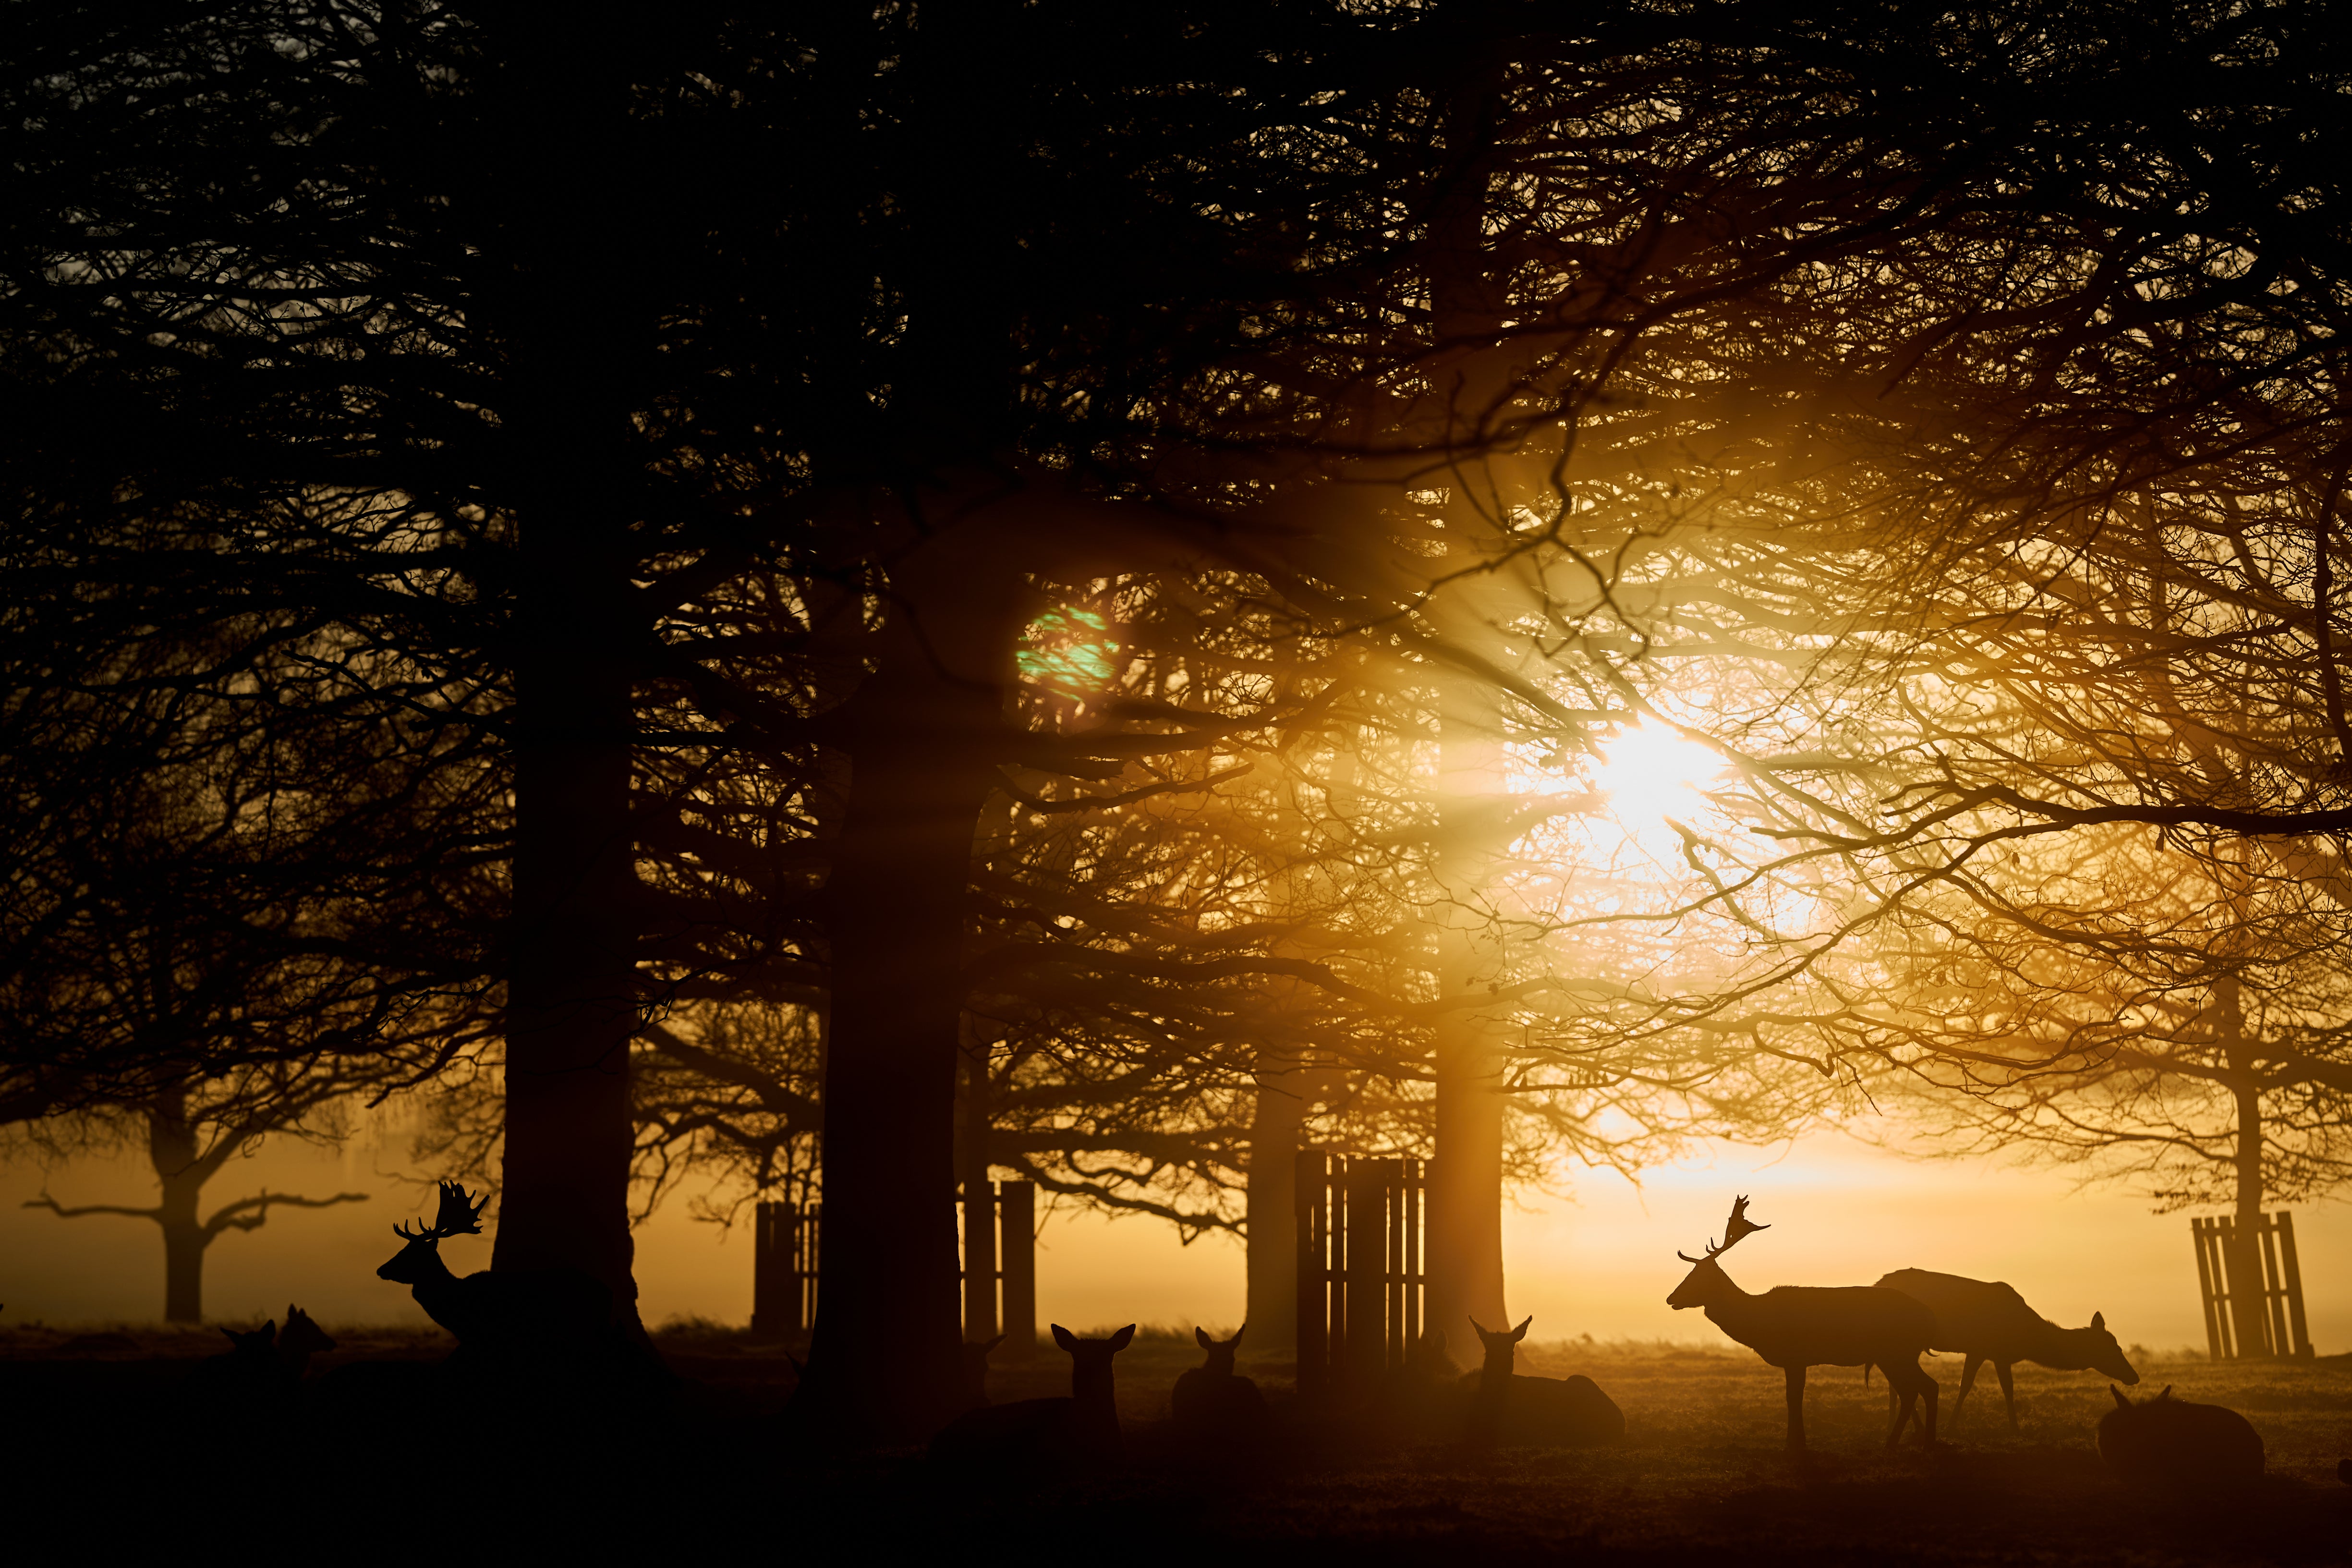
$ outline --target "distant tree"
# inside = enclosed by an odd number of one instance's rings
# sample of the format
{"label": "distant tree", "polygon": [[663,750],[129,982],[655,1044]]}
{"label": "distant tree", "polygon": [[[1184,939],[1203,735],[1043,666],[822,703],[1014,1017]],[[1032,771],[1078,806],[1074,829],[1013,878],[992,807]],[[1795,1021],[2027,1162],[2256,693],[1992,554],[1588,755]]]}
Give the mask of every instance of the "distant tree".
{"label": "distant tree", "polygon": [[23,1206],[47,1209],[65,1219],[103,1214],[146,1219],[160,1226],[164,1253],[163,1318],[175,1323],[203,1321],[203,1265],[208,1248],[228,1231],[253,1232],[266,1224],[271,1207],[320,1208],[368,1200],[364,1193],[341,1193],[321,1197],[261,1192],[222,1204],[207,1215],[201,1209],[201,1191],[234,1159],[250,1155],[270,1136],[340,1138],[335,1102],[353,1093],[354,1086],[330,1072],[246,1068],[219,1081],[164,1085],[135,1105],[87,1110],[58,1122],[44,1122],[27,1130],[31,1145],[50,1159],[113,1152],[128,1143],[142,1143],[161,1190],[155,1205],[66,1205],[47,1192]]}

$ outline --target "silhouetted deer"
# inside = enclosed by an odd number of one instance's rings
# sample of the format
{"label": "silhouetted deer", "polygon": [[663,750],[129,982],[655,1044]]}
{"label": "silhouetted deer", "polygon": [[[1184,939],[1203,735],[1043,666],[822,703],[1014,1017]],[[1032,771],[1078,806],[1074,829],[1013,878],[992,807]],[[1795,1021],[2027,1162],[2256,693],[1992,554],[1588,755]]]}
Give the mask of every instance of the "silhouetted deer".
{"label": "silhouetted deer", "polygon": [[1937,1320],[1932,1349],[1967,1357],[1950,1422],[1956,1430],[1963,1406],[1982,1363],[1992,1362],[2003,1394],[2011,1430],[2019,1429],[2011,1367],[2021,1360],[2064,1371],[2096,1370],[2129,1387],[2140,1380],[2098,1312],[2087,1328],[2065,1330],[2033,1311],[2010,1285],[1917,1269],[1901,1269],[1883,1276],[1876,1286],[1895,1289],[1926,1305]]}
{"label": "silhouetted deer", "polygon": [[1179,1432],[1192,1440],[1224,1443],[1253,1440],[1265,1435],[1267,1409],[1255,1381],[1235,1372],[1236,1351],[1246,1328],[1245,1323],[1231,1339],[1219,1342],[1196,1326],[1196,1343],[1207,1353],[1204,1364],[1181,1373],[1171,1393],[1171,1415]]}
{"label": "silhouetted deer", "polygon": [[305,1374],[310,1355],[332,1352],[338,1345],[302,1309],[289,1303],[285,1329],[278,1333],[275,1348],[278,1375],[287,1387],[298,1385]]}
{"label": "silhouetted deer", "polygon": [[2103,1417],[2096,1435],[2100,1456],[2121,1478],[2137,1484],[2199,1490],[2216,1485],[2244,1485],[2259,1480],[2264,1468],[2264,1447],[2259,1435],[2242,1415],[2221,1406],[2174,1400],[2168,1384],[2156,1399],[2135,1404],[2111,1384],[2116,1407]]}
{"label": "silhouetted deer", "polygon": [[[1005,1336],[1001,1333],[986,1342],[966,1342],[960,1345],[960,1383],[957,1408],[959,1412],[987,1406],[991,1403],[986,1389],[988,1357]],[[793,1366],[797,1379],[805,1373],[803,1363],[788,1355],[787,1359]]]}
{"label": "silhouetted deer", "polygon": [[1071,1397],[1034,1399],[972,1409],[952,1419],[932,1439],[929,1451],[932,1459],[999,1471],[1018,1467],[1044,1469],[1094,1468],[1116,1464],[1121,1456],[1121,1436],[1114,1394],[1112,1358],[1131,1344],[1136,1328],[1131,1324],[1104,1340],[1081,1340],[1059,1324],[1051,1326],[1055,1342],[1073,1357]]}
{"label": "silhouetted deer", "polygon": [[610,1292],[598,1281],[572,1270],[484,1271],[460,1277],[453,1274],[438,1256],[438,1241],[452,1237],[481,1233],[479,1216],[488,1199],[473,1200],[461,1184],[445,1182],[439,1184],[439,1206],[435,1224],[411,1231],[404,1224],[393,1227],[406,1245],[377,1271],[381,1279],[409,1285],[418,1305],[466,1348],[505,1355],[526,1352],[550,1355],[610,1349],[613,1316]]}
{"label": "silhouetted deer", "polygon": [[1879,1366],[1901,1398],[1900,1409],[1889,1426],[1885,1446],[1894,1447],[1917,1400],[1925,1396],[1923,1443],[1935,1443],[1938,1386],[1916,1363],[1935,1335],[1934,1317],[1927,1307],[1900,1292],[1877,1287],[1821,1288],[1780,1287],[1757,1296],[1740,1290],[1716,1261],[1720,1254],[1765,1226],[1746,1219],[1747,1196],[1736,1199],[1720,1247],[1710,1242],[1701,1259],[1676,1255],[1696,1266],[1667,1300],[1675,1310],[1699,1306],[1718,1328],[1785,1373],[1789,1448],[1805,1447],[1802,1405],[1806,1369],[1815,1364]]}
{"label": "silhouetted deer", "polygon": [[1576,1373],[1564,1380],[1517,1374],[1514,1372],[1516,1347],[1525,1337],[1532,1321],[1531,1316],[1512,1331],[1489,1331],[1470,1319],[1485,1350],[1482,1369],[1465,1377],[1465,1384],[1473,1388],[1467,1435],[1473,1444],[1489,1447],[1499,1440],[1526,1445],[1585,1447],[1613,1444],[1622,1439],[1626,1425],[1621,1409],[1588,1377]]}
{"label": "silhouetted deer", "polygon": [[206,1359],[191,1373],[191,1381],[205,1397],[254,1414],[296,1394],[311,1354],[334,1350],[335,1342],[299,1308],[289,1305],[286,1331],[281,1333],[273,1319],[254,1331],[222,1330],[232,1349]]}

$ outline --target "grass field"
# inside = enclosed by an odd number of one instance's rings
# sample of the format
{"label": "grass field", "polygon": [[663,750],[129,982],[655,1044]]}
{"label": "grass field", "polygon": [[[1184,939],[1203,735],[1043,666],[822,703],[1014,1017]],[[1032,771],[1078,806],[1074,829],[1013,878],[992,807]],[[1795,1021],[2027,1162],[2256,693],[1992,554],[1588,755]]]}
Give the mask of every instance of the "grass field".
{"label": "grass field", "polygon": [[[2019,1368],[2020,1431],[2009,1432],[1989,1370],[1956,1429],[1948,1415],[1960,1366],[1949,1356],[1927,1363],[1944,1386],[1944,1446],[1884,1451],[1884,1384],[1848,1369],[1818,1369],[1808,1391],[1809,1457],[1794,1462],[1783,1452],[1781,1375],[1744,1352],[1661,1345],[1538,1344],[1523,1352],[1522,1371],[1591,1375],[1627,1413],[1627,1441],[1612,1450],[1507,1449],[1481,1456],[1442,1431],[1401,1435],[1359,1415],[1305,1419],[1283,1399],[1290,1368],[1242,1358],[1274,1396],[1284,1433],[1265,1453],[1203,1456],[1177,1450],[1161,1424],[1173,1378],[1200,1357],[1186,1337],[1148,1332],[1118,1363],[1129,1463],[1108,1478],[975,1491],[908,1453],[859,1454],[783,1447],[772,1436],[793,1375],[782,1353],[711,1325],[677,1324],[657,1336],[673,1366],[701,1386],[671,1417],[623,1433],[337,1431],[289,1416],[281,1432],[215,1434],[175,1393],[215,1333],[132,1329],[0,1331],[0,1398],[16,1444],[4,1475],[53,1500],[114,1469],[145,1478],[132,1494],[161,1506],[169,1479],[214,1497],[238,1474],[268,1476],[273,1496],[301,1498],[306,1539],[348,1520],[361,1557],[377,1499],[441,1495],[422,1511],[455,1540],[505,1552],[569,1533],[623,1553],[748,1550],[812,1561],[1259,1562],[1661,1562],[1848,1563],[2333,1563],[2352,1558],[2352,1491],[2336,1479],[2336,1459],[2352,1451],[2352,1357],[2298,1363],[2214,1363],[2181,1355],[2143,1361],[2143,1386],[2244,1411],[2266,1441],[2269,1478],[2252,1495],[2152,1495],[2122,1487],[2100,1465],[2092,1435],[2110,1399],[2104,1378]],[[1067,1391],[1067,1360],[1048,1345],[1034,1362],[998,1368],[991,1390],[997,1401]],[[438,1355],[446,1342],[418,1332],[344,1331],[335,1362]],[[445,1483],[461,1471],[475,1479],[456,1497]]]}

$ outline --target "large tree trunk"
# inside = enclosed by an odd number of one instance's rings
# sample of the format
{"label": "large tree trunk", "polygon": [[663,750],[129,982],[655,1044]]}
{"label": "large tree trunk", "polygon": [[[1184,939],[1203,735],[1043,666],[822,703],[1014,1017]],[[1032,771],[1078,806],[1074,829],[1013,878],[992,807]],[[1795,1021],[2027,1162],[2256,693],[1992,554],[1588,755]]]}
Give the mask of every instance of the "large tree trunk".
{"label": "large tree trunk", "polygon": [[600,467],[585,448],[599,432],[584,418],[565,421],[560,395],[527,435],[536,466],[536,503],[522,519],[514,744],[516,833],[508,1005],[504,1176],[493,1269],[576,1268],[608,1286],[625,1321],[635,1317],[627,1196],[633,1137],[627,1052],[637,1026],[633,844],[629,811],[633,710],[630,672],[620,658],[629,617],[617,592],[627,587],[621,521],[612,515],[610,497],[587,493]]}
{"label": "large tree trunk", "polygon": [[996,776],[1023,599],[1020,581],[979,542],[934,539],[920,559],[894,565],[886,660],[843,710],[852,759],[850,797],[826,889],[832,958],[832,1029],[824,1089],[824,1241],[809,1388],[820,1409],[857,1434],[900,1440],[927,1435],[951,1408],[961,1334],[955,1209],[955,1111],[969,879],[979,815]]}
{"label": "large tree trunk", "polygon": [[[1444,1013],[1437,1026],[1435,1059],[1435,1158],[1429,1192],[1427,1321],[1456,1347],[1472,1343],[1470,1319],[1497,1328],[1507,1320],[1501,1240],[1505,1056],[1495,1045],[1488,1021],[1475,1007]],[[1439,931],[1436,967],[1442,998],[1474,995],[1486,976],[1475,926],[1478,903],[1492,854],[1493,816],[1504,805],[1500,715],[1495,694],[1464,677],[1447,677],[1441,682],[1440,875],[1448,900]]]}
{"label": "large tree trunk", "polygon": [[1314,1075],[1284,1058],[1261,1058],[1252,1123],[1245,1195],[1246,1261],[1245,1321],[1254,1352],[1288,1350],[1296,1345],[1298,1301],[1296,1163]]}
{"label": "large tree trunk", "polygon": [[514,850],[506,1023],[504,1157],[493,1269],[578,1269],[608,1286],[624,1321],[637,1326],[627,1189],[633,1138],[627,1055],[637,1023],[634,849],[629,815],[635,695],[629,653],[646,626],[635,599],[631,532],[640,483],[632,406],[620,388],[647,351],[630,286],[635,232],[613,233],[605,181],[638,175],[620,155],[635,59],[618,35],[593,28],[548,29],[528,16],[499,14],[486,22],[497,39],[488,55],[512,68],[485,89],[498,106],[483,156],[504,161],[485,189],[503,208],[482,216],[506,240],[504,288],[479,301],[483,330],[505,339],[509,372],[499,411],[504,465],[499,499],[514,519],[518,544],[503,586],[514,593]]}
{"label": "large tree trunk", "polygon": [[198,1216],[198,1203],[208,1169],[200,1165],[194,1130],[185,1112],[184,1092],[175,1089],[158,1095],[148,1107],[149,1152],[160,1186],[160,1201],[154,1215],[163,1232],[165,1258],[165,1321],[195,1324],[203,1320],[203,1262],[208,1238]]}
{"label": "large tree trunk", "polygon": [[2239,981],[2230,976],[2217,984],[2215,1007],[2229,1069],[2227,1083],[2232,1096],[2235,1122],[2234,1172],[2235,1206],[2232,1245],[2227,1263],[2234,1333],[2240,1356],[2258,1355],[2269,1342],[2269,1313],[2259,1236],[2264,1194],[2260,1079],[2245,1037]]}

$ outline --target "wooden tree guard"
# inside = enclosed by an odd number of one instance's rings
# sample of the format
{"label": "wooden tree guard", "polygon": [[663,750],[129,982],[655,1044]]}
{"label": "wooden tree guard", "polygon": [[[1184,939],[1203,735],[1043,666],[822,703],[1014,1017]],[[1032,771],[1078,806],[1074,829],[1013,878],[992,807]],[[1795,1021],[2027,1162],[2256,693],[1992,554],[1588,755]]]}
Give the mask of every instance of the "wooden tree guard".
{"label": "wooden tree guard", "polygon": [[2252,1237],[2240,1237],[2233,1216],[2191,1218],[2210,1357],[2214,1360],[2290,1355],[2307,1358],[2314,1354],[2307,1332],[2304,1295],[2291,1213],[2260,1216]]}
{"label": "wooden tree guard", "polygon": [[[1036,1351],[1035,1187],[1031,1182],[991,1184],[982,1206],[993,1211],[995,1225],[982,1219],[982,1255],[978,1260],[986,1315],[974,1321],[971,1293],[967,1291],[967,1338],[988,1339],[1003,1324],[1007,1337],[996,1354],[1001,1358],[1020,1358]],[[755,1338],[790,1341],[806,1334],[814,1323],[820,1256],[820,1205],[761,1201],[755,1206],[752,1333]]]}
{"label": "wooden tree guard", "polygon": [[797,1339],[814,1324],[819,1257],[820,1207],[812,1204],[804,1209],[785,1202],[760,1201],[754,1215],[754,1288],[751,1331],[754,1337],[773,1340]]}
{"label": "wooden tree guard", "polygon": [[1366,1396],[1388,1369],[1401,1368],[1423,1329],[1426,1277],[1423,1269],[1426,1191],[1431,1163],[1412,1158],[1352,1158],[1307,1149],[1297,1155],[1298,1349],[1298,1389],[1303,1398]]}
{"label": "wooden tree guard", "polygon": [[986,1341],[1003,1331],[1005,1337],[996,1354],[1001,1359],[1022,1359],[1036,1352],[1035,1226],[1035,1184],[1016,1181],[968,1184],[959,1199],[963,1243],[964,1336],[968,1342]]}

